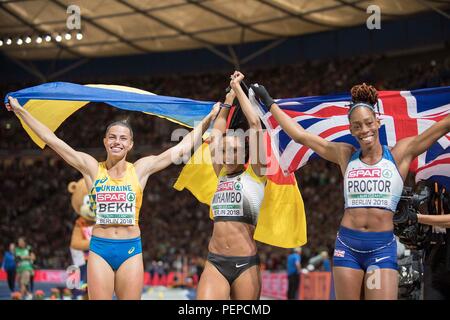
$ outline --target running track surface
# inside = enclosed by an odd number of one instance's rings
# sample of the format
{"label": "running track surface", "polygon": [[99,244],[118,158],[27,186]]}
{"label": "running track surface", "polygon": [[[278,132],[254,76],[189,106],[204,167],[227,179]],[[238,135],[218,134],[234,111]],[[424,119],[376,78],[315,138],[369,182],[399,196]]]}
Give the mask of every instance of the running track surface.
{"label": "running track surface", "polygon": [[[168,288],[164,287],[152,287],[146,286],[143,291],[142,298],[144,300],[191,300],[195,299],[195,295],[196,293],[194,289]],[[64,284],[50,283],[35,283],[34,290],[44,290],[46,298],[50,296],[51,289],[57,287],[64,287]],[[11,293],[9,289],[6,281],[0,281],[0,300],[10,300]],[[18,288],[16,285],[16,291]]]}

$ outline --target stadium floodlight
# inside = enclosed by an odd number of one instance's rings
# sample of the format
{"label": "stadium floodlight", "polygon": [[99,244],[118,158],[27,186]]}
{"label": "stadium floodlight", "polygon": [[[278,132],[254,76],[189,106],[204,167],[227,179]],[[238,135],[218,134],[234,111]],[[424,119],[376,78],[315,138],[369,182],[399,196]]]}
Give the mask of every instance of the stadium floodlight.
{"label": "stadium floodlight", "polygon": [[27,36],[25,40],[25,44],[26,43],[28,44],[32,42],[32,40],[30,36]]}
{"label": "stadium floodlight", "polygon": [[58,34],[57,34],[55,38],[56,42],[61,42],[62,40],[62,36]]}
{"label": "stadium floodlight", "polygon": [[76,39],[78,40],[82,40],[83,39],[83,35],[80,31],[78,34],[77,32]]}
{"label": "stadium floodlight", "polygon": [[48,42],[52,41],[50,40],[52,39],[50,35],[46,35],[45,37],[45,41]]}
{"label": "stadium floodlight", "polygon": [[67,41],[71,40],[72,37],[70,33],[66,33],[64,37],[66,41],[67,39]]}
{"label": "stadium floodlight", "polygon": [[9,45],[13,44],[12,43],[12,39],[10,38],[9,38],[6,40],[6,44]]}
{"label": "stadium floodlight", "polygon": [[0,40],[0,47],[3,46],[3,40]]}
{"label": "stadium floodlight", "polygon": [[16,42],[18,44],[16,45],[20,45],[19,46],[23,44],[23,40],[20,38],[18,38]]}
{"label": "stadium floodlight", "polygon": [[35,41],[36,41],[37,45],[38,44],[42,43],[43,40],[41,36],[38,36]]}

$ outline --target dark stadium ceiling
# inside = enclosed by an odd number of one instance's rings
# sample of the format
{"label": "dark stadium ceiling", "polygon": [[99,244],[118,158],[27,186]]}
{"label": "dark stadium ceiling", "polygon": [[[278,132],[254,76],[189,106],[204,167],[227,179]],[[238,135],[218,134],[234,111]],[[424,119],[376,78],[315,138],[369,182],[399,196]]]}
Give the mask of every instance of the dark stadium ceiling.
{"label": "dark stadium ceiling", "polygon": [[[445,15],[450,2],[441,0],[247,0],[84,0],[80,1],[68,0],[0,0],[0,51],[16,60],[29,59],[89,58],[202,48],[206,48],[226,59],[232,58],[233,50],[225,53],[216,48],[221,45],[232,45],[270,39],[275,40],[310,33],[364,24],[369,15],[366,11],[367,7],[374,4],[380,6],[382,19],[392,19],[425,11],[433,10]],[[83,37],[80,41],[76,39],[77,30],[71,31],[71,40],[66,40],[64,36],[68,29],[66,23],[70,15],[67,11],[68,6],[74,4],[81,8],[81,30]],[[36,43],[36,37],[51,35],[53,40]],[[55,36],[59,33],[63,38],[60,42],[55,41]]]}

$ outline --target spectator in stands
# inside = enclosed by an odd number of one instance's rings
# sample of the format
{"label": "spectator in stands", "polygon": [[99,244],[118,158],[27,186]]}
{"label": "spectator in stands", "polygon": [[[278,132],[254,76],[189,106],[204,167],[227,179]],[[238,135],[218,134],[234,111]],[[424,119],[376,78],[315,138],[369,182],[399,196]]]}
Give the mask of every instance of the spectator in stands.
{"label": "spectator in stands", "polygon": [[33,262],[35,259],[35,255],[32,251],[31,247],[26,242],[24,237],[20,237],[18,240],[18,245],[15,249],[15,255],[17,263],[17,272],[19,279],[20,288],[23,299],[31,299],[32,296],[31,291],[32,293],[30,284],[31,278],[34,274],[33,266]]}
{"label": "spectator in stands", "polygon": [[16,269],[16,264],[14,255],[15,253],[15,245],[14,243],[10,243],[6,251],[5,251],[1,268],[6,272],[7,276],[7,278],[8,286],[11,292],[15,291]]}
{"label": "spectator in stands", "polygon": [[299,247],[293,249],[291,254],[288,256],[287,261],[288,288],[287,295],[287,299],[291,300],[298,299],[298,291],[300,282],[301,266],[301,248]]}
{"label": "spectator in stands", "polygon": [[[40,268],[64,269],[70,265],[70,255],[66,249],[69,244],[72,219],[69,194],[60,192],[66,188],[65,181],[77,180],[81,177],[50,150],[40,151],[27,135],[22,133],[20,122],[13,120],[4,108],[0,108],[0,177],[6,190],[20,190],[20,197],[13,197],[8,193],[0,193],[0,202],[4,211],[0,218],[0,245],[8,246],[8,240],[21,233],[32,243],[37,257],[36,263]],[[382,90],[419,88],[450,85],[450,56],[431,53],[425,53],[420,55],[401,57],[366,56],[324,61],[309,61],[287,66],[281,66],[252,69],[247,72],[247,79],[256,79],[263,83],[271,80],[271,90],[277,98],[327,94],[341,92],[355,83],[365,81],[374,83]],[[152,260],[162,261],[167,273],[176,256],[170,253],[171,248],[184,248],[187,255],[192,254],[204,257],[213,225],[208,220],[208,205],[198,206],[197,200],[187,192],[179,193],[171,188],[181,170],[181,166],[174,166],[154,176],[152,189],[146,190],[143,199],[141,227],[143,233],[152,235],[143,248],[148,268]],[[303,258],[309,248],[314,254],[320,252],[321,245],[331,251],[344,207],[341,191],[341,177],[334,164],[318,159],[301,168],[296,174],[305,205],[308,224],[308,242],[303,249]],[[97,123],[106,123],[113,119],[129,117],[134,128],[139,134],[135,142],[145,150],[151,149],[160,152],[171,144],[168,133],[178,126],[162,119],[138,113],[132,113],[98,104],[91,104],[76,112],[70,119],[62,124],[57,132],[59,137],[70,140],[75,148],[93,148],[99,146],[104,128]],[[159,94],[192,98],[202,100],[213,100],[222,94],[228,72],[217,72],[206,74],[157,76],[151,77],[114,79],[109,82],[141,88]],[[287,250],[258,244],[258,249],[267,270],[285,270]],[[0,91],[2,98],[9,92],[37,84],[6,82],[0,85]],[[95,83],[109,83],[103,79],[81,79],[77,81]],[[142,151],[137,148],[130,158],[136,159],[142,155]],[[102,153],[103,149],[92,149],[97,160]],[[328,194],[329,202],[321,201],[320,193]],[[47,216],[53,216],[52,224],[48,224]],[[190,241],[185,241],[186,233],[190,234]]]}

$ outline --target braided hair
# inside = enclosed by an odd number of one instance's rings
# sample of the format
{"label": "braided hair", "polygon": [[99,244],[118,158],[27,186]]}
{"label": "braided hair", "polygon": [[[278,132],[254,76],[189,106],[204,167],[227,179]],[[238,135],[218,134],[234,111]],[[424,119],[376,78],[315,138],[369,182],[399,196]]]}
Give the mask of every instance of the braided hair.
{"label": "braided hair", "polygon": [[[372,111],[374,115],[376,114],[375,109],[376,105],[378,110],[378,93],[376,89],[372,85],[368,85],[365,83],[356,85],[351,88],[352,103],[348,112],[348,117],[349,119],[353,110],[357,107],[363,106],[368,108]],[[378,112],[379,114],[379,109]]]}

